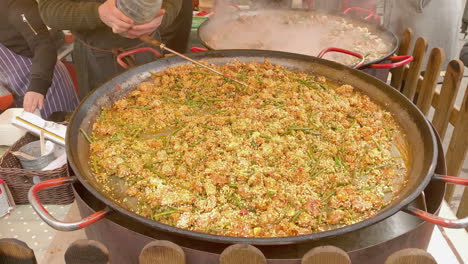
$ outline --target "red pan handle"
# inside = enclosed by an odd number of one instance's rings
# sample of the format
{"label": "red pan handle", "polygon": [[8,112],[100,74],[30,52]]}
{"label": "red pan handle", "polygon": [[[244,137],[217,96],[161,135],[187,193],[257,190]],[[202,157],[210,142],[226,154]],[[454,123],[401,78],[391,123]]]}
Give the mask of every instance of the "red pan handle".
{"label": "red pan handle", "polygon": [[201,11],[199,12],[195,14],[194,13],[194,17],[204,17],[209,18],[213,16],[214,14],[214,12],[213,11],[209,12],[205,11]]}
{"label": "red pan handle", "polygon": [[77,177],[63,177],[61,178],[53,179],[41,182],[32,186],[28,193],[28,198],[29,202],[35,211],[39,216],[43,220],[50,226],[55,229],[61,231],[73,231],[81,229],[95,222],[100,220],[106,216],[111,211],[108,207],[82,219],[78,221],[74,222],[64,222],[57,219],[52,216],[39,200],[37,193],[43,189],[64,184],[68,184],[73,183],[77,181]]}
{"label": "red pan handle", "polygon": [[416,208],[412,206],[407,207],[402,210],[421,219],[426,221],[443,227],[450,228],[464,228],[468,227],[468,217],[460,219],[448,219],[432,214],[420,209]]}
{"label": "red pan handle", "polygon": [[199,52],[208,51],[208,50],[207,48],[199,47],[193,47],[189,50],[192,52]]}
{"label": "red pan handle", "polygon": [[360,59],[360,62],[353,66],[351,66],[351,67],[356,69],[361,67],[364,63],[365,58],[364,57],[364,56],[358,53],[348,50],[340,48],[332,47],[322,50],[317,57],[320,58],[322,58],[326,53],[333,52],[337,52],[347,54],[347,55],[351,55]]}
{"label": "red pan handle", "polygon": [[[434,224],[448,228],[468,228],[468,217],[460,219],[448,219],[435,215],[429,213],[423,210],[411,206],[407,206],[409,207],[402,209],[406,212],[426,221]],[[461,185],[468,186],[468,179],[458,177],[435,174],[433,177],[433,179],[442,181],[448,183]]]}
{"label": "red pan handle", "polygon": [[126,69],[130,68],[129,67],[122,59],[127,56],[142,52],[149,51],[155,54],[156,57],[161,57],[161,55],[159,52],[152,48],[146,47],[142,48],[140,48],[131,50],[121,53],[117,56],[117,61],[119,65]]}
{"label": "red pan handle", "polygon": [[349,7],[343,11],[343,14],[349,14],[347,13],[353,10],[363,11],[369,14],[365,17],[364,16],[364,20],[368,20],[375,16],[375,14],[372,10],[364,8],[358,7]]}
{"label": "red pan handle", "polygon": [[446,183],[453,184],[468,186],[468,179],[459,177],[442,175],[438,174],[434,174],[432,178],[432,179],[442,181]]}
{"label": "red pan handle", "polygon": [[373,64],[369,65],[370,68],[383,69],[390,69],[402,66],[407,64],[413,61],[414,57],[410,55],[403,55],[399,56],[392,56],[388,58],[388,59],[392,61],[396,61],[396,62],[388,64]]}
{"label": "red pan handle", "polygon": [[206,16],[210,14],[208,11],[203,10],[203,11],[198,12],[193,15],[196,17],[202,17]]}

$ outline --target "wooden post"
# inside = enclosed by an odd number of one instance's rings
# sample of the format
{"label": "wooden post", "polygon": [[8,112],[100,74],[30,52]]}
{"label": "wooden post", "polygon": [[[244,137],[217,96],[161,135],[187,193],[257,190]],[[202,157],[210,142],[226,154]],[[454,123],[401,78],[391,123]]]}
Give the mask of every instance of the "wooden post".
{"label": "wooden post", "polygon": [[82,239],[74,242],[69,246],[65,253],[64,258],[66,264],[109,264],[109,253],[107,248],[101,243],[93,240]]}
{"label": "wooden post", "polygon": [[[402,36],[400,40],[400,44],[397,53],[399,55],[408,55],[409,53],[410,44],[413,37],[413,33],[411,29],[410,30],[409,28],[404,31]],[[391,70],[391,86],[399,90],[401,89],[401,85],[403,77],[403,68],[405,67],[398,67]]]}
{"label": "wooden post", "polygon": [[404,249],[396,252],[389,256],[385,262],[385,264],[438,264],[435,260],[432,256],[432,255],[421,249],[411,248],[407,248],[409,249]]}
{"label": "wooden post", "polygon": [[169,241],[162,240],[158,241],[154,241],[149,243],[145,246],[140,254],[139,259],[139,264],[185,264],[185,254],[183,250],[177,245]]}
{"label": "wooden post", "polygon": [[[462,196],[457,213],[456,214],[458,218],[463,218],[468,217],[468,189],[465,188],[465,189]],[[468,228],[465,229],[468,231]]]}
{"label": "wooden post", "polygon": [[220,264],[267,264],[266,259],[262,252],[258,249],[253,246],[246,244],[236,244],[228,247],[224,250],[220,256]]}
{"label": "wooden post", "polygon": [[440,73],[441,67],[445,57],[444,51],[439,48],[434,48],[431,52],[428,61],[426,71],[424,75],[416,104],[421,111],[422,111],[424,115],[427,115],[430,109],[433,97],[437,84]]}
{"label": "wooden post", "polygon": [[464,66],[462,62],[458,60],[452,60],[448,65],[443,84],[441,90],[437,105],[435,108],[435,113],[432,122],[442,141],[443,141],[445,136],[446,130],[450,120],[450,117],[456,97],[457,96],[462,78],[463,78]]}
{"label": "wooden post", "polygon": [[33,250],[28,247],[26,243],[16,239],[10,239],[6,238],[4,239],[0,239],[0,263],[17,264],[37,264],[37,262]]}
{"label": "wooden post", "polygon": [[[448,175],[459,176],[464,164],[464,162],[468,149],[468,88],[465,92],[464,98],[458,115],[457,121],[454,125],[454,130],[450,140],[446,155],[447,171]],[[457,212],[457,217],[464,217],[468,216],[468,192],[465,186],[465,190]],[[449,202],[453,199],[454,185],[448,185],[446,190],[445,199]]]}
{"label": "wooden post", "polygon": [[413,53],[414,60],[411,62],[405,82],[402,88],[402,92],[406,97],[412,101],[416,92],[417,85],[420,77],[420,73],[422,64],[423,63],[428,44],[425,38],[420,37],[416,41]]}
{"label": "wooden post", "polygon": [[301,264],[351,264],[351,261],[347,253],[341,249],[333,246],[323,246],[314,248],[305,254],[302,259]]}

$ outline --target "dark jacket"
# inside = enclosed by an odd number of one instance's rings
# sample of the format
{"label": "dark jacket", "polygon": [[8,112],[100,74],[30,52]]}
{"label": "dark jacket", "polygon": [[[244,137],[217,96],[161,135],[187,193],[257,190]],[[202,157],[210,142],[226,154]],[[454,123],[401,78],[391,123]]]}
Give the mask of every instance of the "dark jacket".
{"label": "dark jacket", "polygon": [[29,90],[43,94],[45,96],[49,87],[51,86],[54,69],[57,59],[57,52],[55,44],[51,37],[47,28],[40,17],[36,0],[0,0],[0,34],[0,43],[15,53],[23,56],[32,58],[32,69]]}
{"label": "dark jacket", "polygon": [[[102,22],[99,16],[98,8],[105,0],[39,0],[39,6],[40,12],[45,21],[51,28],[65,30],[71,30],[76,37],[90,45],[101,49],[124,48],[132,47],[142,42],[138,39],[129,39],[113,33],[111,29]],[[167,11],[159,28],[163,29],[174,23],[174,21],[180,12],[183,1],[191,1],[189,0],[163,0],[162,7]]]}
{"label": "dark jacket", "polygon": [[[86,96],[89,92],[114,76],[125,70],[116,64],[115,53],[125,49],[133,49],[144,45],[139,39],[129,39],[113,33],[111,28],[104,24],[100,19],[98,9],[105,0],[39,0],[39,7],[41,15],[49,27],[56,29],[70,29],[77,39],[74,44],[73,59],[76,69],[80,98]],[[165,42],[166,45],[180,52],[186,51],[192,20],[192,0],[163,0],[162,6],[166,11],[162,22],[154,36]],[[152,53],[139,53],[133,57],[137,66],[157,59]]]}

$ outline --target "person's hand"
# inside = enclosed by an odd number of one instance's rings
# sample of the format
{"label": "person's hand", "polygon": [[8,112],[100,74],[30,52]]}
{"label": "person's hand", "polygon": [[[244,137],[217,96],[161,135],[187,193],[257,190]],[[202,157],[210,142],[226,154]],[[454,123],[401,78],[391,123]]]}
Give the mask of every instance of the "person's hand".
{"label": "person's hand", "polygon": [[44,97],[42,94],[35,92],[30,91],[25,94],[23,102],[23,107],[25,111],[33,113],[36,109],[37,108],[41,109],[42,110],[44,103]]}
{"label": "person's hand", "polygon": [[107,0],[98,7],[99,16],[102,22],[111,28],[114,33],[122,33],[127,31],[134,25],[134,21],[119,10],[116,6],[116,0]]}
{"label": "person's hand", "polygon": [[124,35],[125,37],[134,39],[139,37],[144,34],[148,34],[154,32],[161,24],[165,11],[164,9],[160,9],[153,20],[144,24],[132,26]]}

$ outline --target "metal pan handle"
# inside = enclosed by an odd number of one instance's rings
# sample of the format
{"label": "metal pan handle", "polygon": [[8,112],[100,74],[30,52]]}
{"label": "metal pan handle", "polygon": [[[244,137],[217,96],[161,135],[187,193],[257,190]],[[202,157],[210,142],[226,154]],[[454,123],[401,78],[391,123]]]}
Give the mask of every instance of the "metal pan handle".
{"label": "metal pan handle", "polygon": [[402,66],[407,64],[414,60],[414,57],[410,55],[403,55],[399,56],[392,56],[386,59],[393,61],[397,61],[396,62],[387,64],[373,64],[369,65],[370,68],[383,69],[390,69]]}
{"label": "metal pan handle", "polygon": [[117,63],[121,66],[126,69],[130,68],[129,67],[122,59],[127,56],[142,52],[149,51],[153,53],[157,57],[161,57],[161,55],[159,52],[152,48],[146,47],[142,48],[140,48],[131,50],[121,53],[117,56]]}
{"label": "metal pan handle", "polygon": [[[460,219],[448,219],[432,214],[420,209],[416,208],[412,206],[408,206],[402,210],[421,219],[434,224],[448,228],[468,228],[468,217]],[[468,179],[458,177],[435,174],[433,177],[434,180],[439,180],[448,183],[461,185],[468,186]]]}
{"label": "metal pan handle", "polygon": [[375,14],[372,10],[364,8],[358,7],[349,7],[343,11],[343,14],[348,14],[350,11],[355,10],[362,11],[368,13],[368,14],[365,18],[364,16],[364,20],[368,20],[375,16]]}
{"label": "metal pan handle", "polygon": [[43,189],[64,184],[68,184],[73,183],[77,181],[77,177],[63,177],[45,181],[39,183],[32,186],[28,193],[28,198],[29,202],[35,211],[39,216],[45,222],[50,226],[55,229],[61,231],[73,231],[81,229],[95,222],[100,220],[106,216],[111,211],[108,207],[82,219],[76,222],[64,222],[57,219],[53,217],[41,203],[38,198],[37,193]]}
{"label": "metal pan handle", "polygon": [[459,177],[442,175],[438,174],[434,174],[432,178],[433,180],[437,180],[445,182],[445,183],[454,184],[468,186],[468,179]]}
{"label": "metal pan handle", "polygon": [[460,219],[448,219],[432,214],[420,209],[416,208],[412,206],[409,206],[403,209],[404,212],[408,213],[428,222],[444,227],[449,228],[464,228],[468,227],[468,217]]}
{"label": "metal pan handle", "polygon": [[337,52],[349,55],[351,55],[360,59],[360,62],[350,67],[357,69],[361,67],[364,63],[365,58],[364,57],[364,56],[358,53],[348,50],[340,48],[332,47],[322,50],[317,57],[320,58],[321,58],[326,54],[330,52]]}

